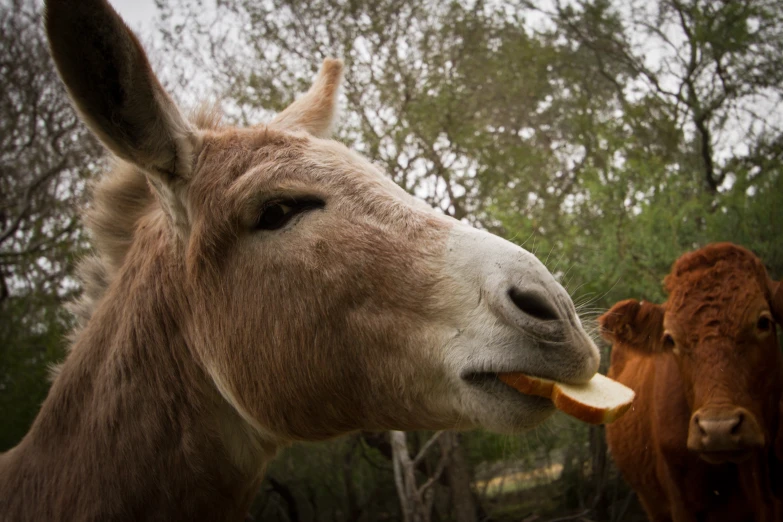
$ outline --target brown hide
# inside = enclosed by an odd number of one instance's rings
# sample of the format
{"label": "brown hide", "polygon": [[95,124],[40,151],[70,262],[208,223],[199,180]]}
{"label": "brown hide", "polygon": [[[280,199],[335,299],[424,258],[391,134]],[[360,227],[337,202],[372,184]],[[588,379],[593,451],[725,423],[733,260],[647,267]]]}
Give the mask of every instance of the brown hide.
{"label": "brown hide", "polygon": [[608,375],[632,388],[638,394],[632,410],[606,429],[608,445],[618,467],[639,497],[652,521],[771,521],[783,518],[781,498],[781,458],[783,454],[783,435],[779,427],[781,412],[781,357],[774,323],[782,319],[781,284],[769,279],[761,261],[747,249],[721,242],[681,256],[664,282],[670,298],[662,305],[630,300],[620,302],[599,319],[603,336],[614,344]]}
{"label": "brown hide", "polygon": [[266,463],[283,447],[297,440],[319,440],[357,431],[469,429],[479,427],[511,433],[536,426],[555,411],[551,401],[518,393],[495,378],[499,372],[522,372],[573,384],[588,381],[598,369],[600,352],[582,327],[569,294],[534,255],[507,241],[443,215],[398,187],[369,161],[328,137],[337,111],[342,62],[326,58],[312,88],[266,124],[240,128],[222,124],[209,110],[187,119],[157,79],[138,40],[106,0],[47,0],[45,23],[55,65],[81,118],[114,156],[113,168],[97,181],[86,216],[95,251],[78,267],[85,291],[72,308],[78,320],[68,355],[55,372],[51,390],[30,430],[18,445],[0,456],[0,522],[43,521],[242,520],[260,484]]}

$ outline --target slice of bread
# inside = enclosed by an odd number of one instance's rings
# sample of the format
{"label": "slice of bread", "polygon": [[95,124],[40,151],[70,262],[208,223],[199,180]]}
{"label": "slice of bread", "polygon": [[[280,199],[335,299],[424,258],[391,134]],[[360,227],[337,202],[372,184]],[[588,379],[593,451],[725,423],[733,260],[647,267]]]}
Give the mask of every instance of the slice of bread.
{"label": "slice of bread", "polygon": [[520,373],[498,373],[499,380],[526,395],[535,395],[551,399],[557,409],[582,421],[593,424],[604,424],[613,422],[624,414],[630,407],[635,396],[634,392],[628,387],[601,374],[597,374],[587,383],[576,385],[557,382],[541,378],[533,377]]}

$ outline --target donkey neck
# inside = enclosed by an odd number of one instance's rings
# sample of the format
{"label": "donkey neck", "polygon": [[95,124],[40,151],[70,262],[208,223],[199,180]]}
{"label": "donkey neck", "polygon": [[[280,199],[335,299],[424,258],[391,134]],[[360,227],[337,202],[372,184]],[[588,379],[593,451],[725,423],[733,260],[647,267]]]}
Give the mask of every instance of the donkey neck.
{"label": "donkey neck", "polygon": [[[185,340],[181,330],[183,310],[170,296],[185,290],[182,264],[171,260],[171,246],[159,241],[156,248],[145,250],[145,256],[130,256],[76,341],[27,437],[0,461],[0,489],[13,492],[3,502],[17,503],[23,519],[72,520],[124,519],[143,520],[241,520],[259,486],[265,462],[275,449],[263,444],[213,387]],[[32,518],[29,510],[39,509]]]}

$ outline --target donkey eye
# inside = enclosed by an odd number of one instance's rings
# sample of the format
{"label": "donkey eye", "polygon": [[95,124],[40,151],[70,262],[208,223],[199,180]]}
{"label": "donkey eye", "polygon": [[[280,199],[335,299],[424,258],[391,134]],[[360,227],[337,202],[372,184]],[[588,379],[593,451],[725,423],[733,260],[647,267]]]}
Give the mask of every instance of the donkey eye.
{"label": "donkey eye", "polygon": [[284,201],[277,201],[266,204],[263,208],[254,228],[257,230],[276,230],[281,228],[287,224],[293,217],[304,212],[324,207],[324,201],[317,199],[293,199]]}
{"label": "donkey eye", "polygon": [[761,332],[767,332],[771,330],[772,326],[772,321],[770,317],[766,314],[762,314],[759,318],[757,322],[757,329]]}

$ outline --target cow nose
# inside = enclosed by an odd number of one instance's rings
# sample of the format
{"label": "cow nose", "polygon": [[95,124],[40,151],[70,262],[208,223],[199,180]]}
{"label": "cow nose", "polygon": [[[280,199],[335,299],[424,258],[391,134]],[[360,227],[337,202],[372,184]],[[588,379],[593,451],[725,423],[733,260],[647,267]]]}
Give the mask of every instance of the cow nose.
{"label": "cow nose", "polygon": [[550,302],[542,294],[537,291],[524,291],[512,285],[506,293],[513,304],[518,310],[531,317],[543,321],[551,321],[560,319],[558,312]]}
{"label": "cow nose", "polygon": [[714,451],[729,450],[734,450],[739,446],[740,438],[739,433],[744,417],[740,414],[735,414],[729,417],[717,419],[703,418],[697,414],[693,416],[693,420],[701,438],[703,446],[708,450]]}
{"label": "cow nose", "polygon": [[699,410],[693,414],[689,431],[688,447],[693,450],[703,452],[733,452],[751,449],[756,446],[763,445],[763,434],[756,423],[753,415],[743,408],[736,408],[726,411],[709,411]]}

